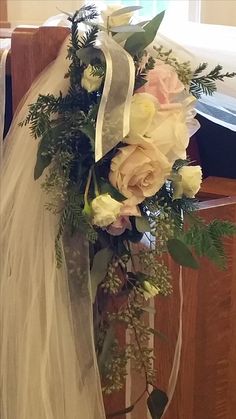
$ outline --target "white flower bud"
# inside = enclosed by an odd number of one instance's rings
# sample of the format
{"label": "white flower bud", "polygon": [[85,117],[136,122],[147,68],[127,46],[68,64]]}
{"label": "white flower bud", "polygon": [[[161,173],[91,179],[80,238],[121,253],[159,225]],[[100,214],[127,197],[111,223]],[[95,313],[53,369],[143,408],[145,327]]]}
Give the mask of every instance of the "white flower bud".
{"label": "white flower bud", "polygon": [[91,204],[93,219],[92,221],[94,225],[96,225],[100,227],[106,227],[113,223],[117,218],[120,214],[122,203],[119,202],[114,199],[107,193],[108,194],[103,194],[96,197],[91,203]]}
{"label": "white flower bud", "polygon": [[100,88],[103,78],[95,75],[93,75],[93,67],[89,64],[87,68],[84,71],[81,82],[81,86],[90,93],[98,90]]}

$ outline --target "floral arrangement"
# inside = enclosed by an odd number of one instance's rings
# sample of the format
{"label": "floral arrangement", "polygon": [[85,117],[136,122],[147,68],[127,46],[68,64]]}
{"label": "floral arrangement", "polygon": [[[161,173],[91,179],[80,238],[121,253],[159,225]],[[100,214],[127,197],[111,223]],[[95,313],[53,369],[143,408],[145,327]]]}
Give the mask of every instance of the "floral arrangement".
{"label": "floral arrangement", "polygon": [[[30,124],[33,137],[40,140],[34,176],[36,180],[44,174],[42,186],[48,195],[48,209],[60,217],[55,245],[55,249],[59,270],[62,260],[61,243],[65,232],[72,234],[79,233],[90,242],[91,284],[95,303],[94,317],[96,351],[104,394],[121,389],[126,375],[126,365],[129,358],[134,361],[137,369],[145,378],[145,389],[140,398],[122,413],[130,412],[144,393],[148,393],[148,404],[152,417],[157,417],[155,374],[153,370],[153,352],[148,346],[149,337],[156,331],[147,326],[143,319],[148,299],[158,294],[166,296],[171,292],[171,277],[165,258],[166,252],[180,265],[198,269],[200,256],[206,256],[220,266],[225,266],[226,261],[222,238],[236,233],[236,227],[229,222],[216,220],[206,225],[194,211],[198,208],[195,196],[199,190],[202,179],[201,166],[192,166],[186,154],[190,136],[199,128],[194,109],[196,99],[203,93],[212,94],[216,89],[215,81],[236,75],[222,72],[222,68],[218,66],[206,74],[207,65],[203,63],[196,69],[192,69],[189,62],[179,62],[172,52],[153,42],[164,15],[160,14],[148,22],[132,25],[132,15],[139,7],[120,8],[109,7],[100,15],[92,5],[83,7],[73,15],[67,15],[71,25],[71,36],[68,48],[68,72],[65,76],[69,81],[69,90],[65,96],[40,95],[36,103],[30,105],[28,116],[22,124]],[[132,60],[134,75],[129,112],[129,130],[125,136],[116,139],[116,143],[97,161],[95,154],[99,107],[103,97],[109,64],[101,48],[97,47],[97,39],[116,43]],[[121,323],[133,336],[129,344],[121,346],[116,337],[116,329]],[[87,29],[82,34],[78,28],[80,24],[85,24]],[[187,219],[188,229],[183,229],[183,222]],[[119,110],[115,108],[114,114],[119,118]],[[149,385],[153,385],[153,392],[149,393]]]}

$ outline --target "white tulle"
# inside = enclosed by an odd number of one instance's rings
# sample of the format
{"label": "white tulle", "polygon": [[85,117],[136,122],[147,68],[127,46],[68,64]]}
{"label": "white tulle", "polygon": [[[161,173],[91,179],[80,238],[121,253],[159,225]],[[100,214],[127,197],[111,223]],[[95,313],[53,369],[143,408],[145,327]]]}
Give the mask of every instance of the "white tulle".
{"label": "white tulle", "polygon": [[57,230],[57,217],[45,209],[46,196],[41,187],[40,182],[33,179],[33,173],[36,157],[38,142],[32,138],[28,127],[19,128],[18,124],[26,116],[28,104],[36,101],[38,94],[66,92],[69,82],[63,77],[69,65],[66,59],[66,42],[57,59],[40,77],[35,83],[27,97],[26,101],[14,120],[3,151],[3,160],[0,170],[1,192],[0,207],[0,249],[1,253],[0,268],[0,419],[105,419],[99,376],[94,351],[92,319],[92,307],[89,288],[88,244],[80,237],[68,238],[64,249],[70,251],[64,256],[61,270],[56,268],[54,242]]}

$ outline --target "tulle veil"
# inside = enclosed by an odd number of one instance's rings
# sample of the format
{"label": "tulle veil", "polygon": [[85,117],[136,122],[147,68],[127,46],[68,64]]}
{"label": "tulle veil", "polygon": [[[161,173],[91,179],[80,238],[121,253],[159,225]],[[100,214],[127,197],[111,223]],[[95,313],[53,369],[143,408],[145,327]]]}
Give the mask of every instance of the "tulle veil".
{"label": "tulle veil", "polygon": [[57,230],[57,217],[44,208],[47,199],[39,181],[34,181],[33,174],[38,144],[30,135],[29,127],[20,128],[18,124],[26,115],[28,105],[36,100],[39,94],[66,92],[69,82],[63,77],[68,67],[66,59],[66,40],[55,62],[49,66],[33,85],[23,105],[17,114],[5,142],[0,170],[0,305],[0,419],[104,419],[105,415],[93,341],[92,308],[89,285],[89,269],[88,244],[80,237],[68,238],[64,254],[62,268],[57,269],[55,257],[54,242]]}

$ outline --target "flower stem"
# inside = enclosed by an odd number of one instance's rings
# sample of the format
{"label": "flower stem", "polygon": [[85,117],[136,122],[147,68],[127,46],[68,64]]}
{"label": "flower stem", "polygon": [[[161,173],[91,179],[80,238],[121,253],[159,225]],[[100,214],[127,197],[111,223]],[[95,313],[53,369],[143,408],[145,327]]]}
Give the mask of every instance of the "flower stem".
{"label": "flower stem", "polygon": [[91,182],[92,174],[92,169],[93,171],[92,167],[89,171],[88,177],[85,189],[84,196],[84,203],[85,207],[89,207],[88,199],[88,195]]}
{"label": "flower stem", "polygon": [[98,185],[95,172],[94,168],[93,167],[92,171],[94,186],[95,193],[96,197],[100,195],[98,187]]}

